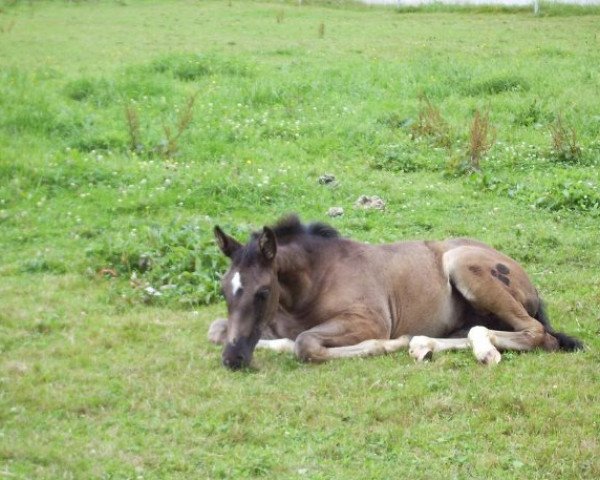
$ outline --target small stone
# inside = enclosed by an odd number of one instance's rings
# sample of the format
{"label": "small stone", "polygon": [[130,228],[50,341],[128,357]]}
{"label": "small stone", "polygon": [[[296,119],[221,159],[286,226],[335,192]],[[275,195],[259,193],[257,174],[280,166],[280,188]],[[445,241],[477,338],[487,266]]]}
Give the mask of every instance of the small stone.
{"label": "small stone", "polygon": [[327,214],[328,216],[333,217],[338,217],[343,215],[344,213],[344,209],[341,207],[332,207],[328,209]]}
{"label": "small stone", "polygon": [[384,201],[380,197],[375,195],[373,196],[361,195],[355,203],[355,206],[359,208],[368,209],[384,210],[386,205]]}
{"label": "small stone", "polygon": [[324,174],[319,177],[318,182],[319,184],[323,185],[327,185],[336,183],[336,180],[335,175],[331,174]]}

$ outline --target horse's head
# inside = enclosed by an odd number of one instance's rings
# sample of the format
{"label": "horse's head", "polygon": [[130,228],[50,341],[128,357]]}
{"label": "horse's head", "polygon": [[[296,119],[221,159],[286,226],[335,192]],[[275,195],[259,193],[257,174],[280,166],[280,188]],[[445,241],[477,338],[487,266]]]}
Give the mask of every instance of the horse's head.
{"label": "horse's head", "polygon": [[273,319],[279,302],[279,290],[275,265],[275,259],[277,251],[277,242],[274,232],[266,226],[261,233],[253,235],[248,244],[244,245],[225,233],[217,226],[214,231],[218,246],[225,255],[231,259],[231,265],[221,282],[228,309],[227,340],[222,355],[223,364],[230,369],[239,369],[250,364],[255,346],[260,338],[263,327]]}

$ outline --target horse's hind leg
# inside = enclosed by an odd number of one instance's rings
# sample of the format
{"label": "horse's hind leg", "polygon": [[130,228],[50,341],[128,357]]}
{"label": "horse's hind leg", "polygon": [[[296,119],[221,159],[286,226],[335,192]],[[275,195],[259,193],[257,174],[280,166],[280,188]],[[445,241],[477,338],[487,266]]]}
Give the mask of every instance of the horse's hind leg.
{"label": "horse's hind leg", "polygon": [[409,347],[409,354],[417,361],[422,362],[420,361],[430,360],[434,353],[447,350],[454,350],[471,348],[471,344],[468,338],[433,338],[425,336],[415,336],[410,340]]}
{"label": "horse's hind leg", "polygon": [[537,347],[553,350],[558,349],[558,343],[555,338],[548,334],[542,324],[531,316],[540,305],[536,290],[531,284],[522,268],[514,261],[494,250],[470,246],[463,246],[444,253],[444,267],[449,276],[451,282],[476,311],[496,317],[515,331],[498,331],[479,326],[471,328],[469,336],[476,358],[483,363],[498,363],[501,357],[498,350],[531,350]]}

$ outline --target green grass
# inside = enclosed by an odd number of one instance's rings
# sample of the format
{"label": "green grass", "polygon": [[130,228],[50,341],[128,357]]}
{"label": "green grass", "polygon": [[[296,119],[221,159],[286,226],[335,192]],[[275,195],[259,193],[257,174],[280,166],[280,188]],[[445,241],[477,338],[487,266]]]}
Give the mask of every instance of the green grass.
{"label": "green grass", "polygon": [[[597,478],[600,474],[599,319],[600,122],[598,10],[558,8],[539,18],[524,10],[507,15],[487,10],[428,8],[412,12],[328,2],[183,1],[1,2],[0,12],[0,478],[392,478]],[[431,364],[415,365],[404,352],[385,357],[305,365],[288,356],[257,351],[254,371],[231,373],[220,367],[220,350],[205,340],[209,322],[226,311],[218,296],[218,275],[227,266],[211,240],[215,223],[244,240],[249,232],[292,210],[308,220],[328,220],[345,235],[371,242],[470,235],[487,242],[522,262],[547,302],[554,327],[582,338],[588,350],[574,354],[505,354],[503,363],[491,370],[477,365],[469,352],[441,354]],[[497,141],[481,162],[482,173],[465,174],[469,130],[475,110],[488,111]],[[443,138],[414,128],[427,97],[448,127]],[[566,132],[575,131],[579,148],[555,148],[551,137],[559,116]],[[361,194],[381,196],[387,203],[385,212],[369,212],[352,207]],[[171,150],[165,130],[176,131],[194,94],[193,118]],[[137,114],[139,141],[133,147],[125,111]],[[323,173],[336,174],[336,186],[319,185]],[[327,219],[330,206],[345,207],[343,217]],[[147,295],[149,285],[163,295]]]}

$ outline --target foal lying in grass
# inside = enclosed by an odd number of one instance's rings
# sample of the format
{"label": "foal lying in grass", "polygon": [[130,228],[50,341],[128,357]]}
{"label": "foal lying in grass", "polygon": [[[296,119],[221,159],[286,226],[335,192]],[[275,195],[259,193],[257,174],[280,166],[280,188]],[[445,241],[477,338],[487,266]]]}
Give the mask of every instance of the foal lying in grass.
{"label": "foal lying in grass", "polygon": [[222,359],[225,366],[234,370],[249,365],[256,347],[292,352],[303,361],[320,362],[336,358],[384,354],[406,348],[417,361],[429,359],[434,352],[450,349],[472,348],[476,359],[487,364],[499,363],[501,356],[498,350],[530,350],[538,347],[548,350],[574,350],[583,347],[578,340],[553,330],[545,316],[540,297],[521,266],[509,257],[478,241],[466,239],[454,239],[437,242],[417,241],[380,245],[370,245],[343,238],[332,227],[319,223],[303,225],[296,216],[289,216],[253,235],[245,246],[215,226],[215,235],[221,251],[231,259],[231,266],[223,278],[222,285],[228,308],[228,319],[215,320],[209,328],[209,340],[224,345]]}

